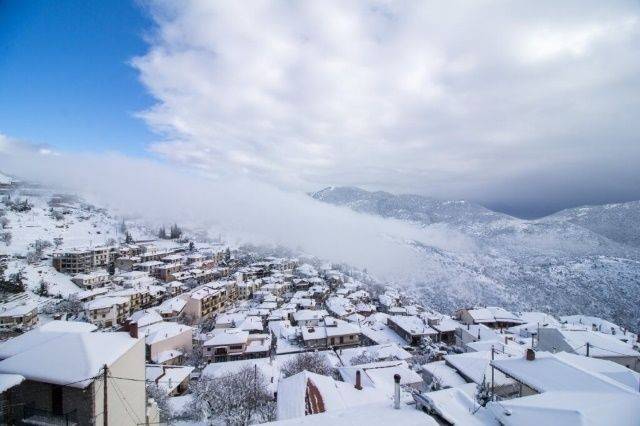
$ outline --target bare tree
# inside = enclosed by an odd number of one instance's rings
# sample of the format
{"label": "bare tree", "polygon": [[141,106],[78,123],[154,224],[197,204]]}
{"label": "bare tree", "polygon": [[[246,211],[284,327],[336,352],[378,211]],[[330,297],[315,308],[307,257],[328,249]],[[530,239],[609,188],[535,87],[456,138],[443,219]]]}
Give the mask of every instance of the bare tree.
{"label": "bare tree", "polygon": [[211,421],[216,420],[228,425],[236,425],[241,426],[274,420],[274,398],[268,387],[268,381],[264,375],[254,367],[246,366],[237,372],[230,372],[218,378],[201,378],[193,387],[193,406],[194,412],[202,414]]}
{"label": "bare tree", "polygon": [[289,377],[305,370],[315,373],[329,376],[333,375],[334,370],[328,362],[326,357],[322,354],[317,352],[306,352],[297,355],[283,364],[281,371],[284,377]]}

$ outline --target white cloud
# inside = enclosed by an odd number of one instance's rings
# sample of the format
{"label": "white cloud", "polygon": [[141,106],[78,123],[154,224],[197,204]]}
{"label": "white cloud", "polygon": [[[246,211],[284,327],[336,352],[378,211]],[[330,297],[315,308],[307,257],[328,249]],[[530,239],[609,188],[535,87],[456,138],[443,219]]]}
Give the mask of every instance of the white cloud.
{"label": "white cloud", "polygon": [[[534,182],[538,176],[561,175],[567,170],[617,170],[630,159],[640,160],[640,148],[635,139],[640,127],[633,111],[640,110],[640,9],[636,2],[500,2],[274,1],[231,2],[190,0],[178,3],[156,1],[150,5],[158,27],[147,54],[133,60],[143,82],[159,102],[141,115],[164,139],[149,149],[172,160],[206,169],[218,174],[241,173],[285,187],[309,190],[330,184],[350,184],[379,189],[423,193],[448,198],[465,197],[485,202],[504,201],[521,194],[514,181]],[[572,176],[573,188],[562,179],[551,186],[572,194],[592,185],[588,174]]]}

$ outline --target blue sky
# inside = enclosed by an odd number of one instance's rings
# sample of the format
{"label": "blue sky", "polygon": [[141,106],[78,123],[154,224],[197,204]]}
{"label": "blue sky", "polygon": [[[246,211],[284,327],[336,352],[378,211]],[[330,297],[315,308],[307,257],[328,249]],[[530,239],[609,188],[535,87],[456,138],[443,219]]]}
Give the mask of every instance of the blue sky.
{"label": "blue sky", "polygon": [[125,0],[93,1],[70,0],[60,1],[30,0],[0,0],[0,132],[10,137],[38,144],[47,144],[64,151],[97,151],[114,150],[135,155],[145,154],[145,147],[155,138],[143,121],[133,114],[151,105],[153,100],[139,82],[137,72],[127,63],[132,57],[145,53],[147,47],[144,38],[145,31],[149,31],[151,24],[147,14],[137,3]]}

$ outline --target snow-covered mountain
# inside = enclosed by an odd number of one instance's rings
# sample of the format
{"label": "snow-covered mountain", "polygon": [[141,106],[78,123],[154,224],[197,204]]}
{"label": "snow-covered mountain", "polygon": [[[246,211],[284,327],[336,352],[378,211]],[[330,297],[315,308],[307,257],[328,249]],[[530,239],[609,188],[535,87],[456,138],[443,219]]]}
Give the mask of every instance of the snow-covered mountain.
{"label": "snow-covered mountain", "polygon": [[360,212],[410,221],[425,227],[437,225],[465,235],[474,241],[477,249],[472,251],[447,251],[417,243],[412,244],[422,259],[407,279],[428,303],[441,310],[450,310],[463,305],[496,304],[516,309],[533,309],[554,312],[583,312],[612,319],[635,329],[639,329],[640,309],[640,230],[640,202],[615,205],[572,209],[539,220],[523,220],[465,201],[444,201],[416,195],[395,195],[383,192],[372,192],[350,187],[331,187],[310,195],[321,201],[350,208]]}

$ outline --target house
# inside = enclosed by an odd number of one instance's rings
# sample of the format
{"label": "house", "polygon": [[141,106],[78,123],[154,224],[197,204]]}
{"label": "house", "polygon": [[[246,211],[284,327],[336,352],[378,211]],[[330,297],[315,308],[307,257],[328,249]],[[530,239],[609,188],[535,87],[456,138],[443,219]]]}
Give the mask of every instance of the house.
{"label": "house", "polygon": [[477,386],[473,383],[469,383],[432,392],[413,395],[416,402],[417,408],[428,413],[441,425],[489,426],[499,426],[498,422],[488,410],[478,404],[475,398]]}
{"label": "house", "polygon": [[269,356],[271,349],[271,336],[268,334],[251,334],[247,331],[237,328],[228,329],[214,330],[213,335],[210,339],[204,342],[203,346],[205,358],[210,362],[221,362],[263,357]]}
{"label": "house", "polygon": [[37,306],[35,302],[27,300],[4,304],[0,309],[0,329],[11,330],[28,330],[34,327],[38,323]]}
{"label": "house", "polygon": [[317,310],[304,309],[295,311],[292,315],[293,324],[301,326],[315,326],[319,324],[328,314],[326,310]]}
{"label": "house", "polygon": [[333,316],[337,318],[343,319],[348,316],[356,313],[356,309],[351,300],[345,297],[329,297],[325,302],[326,307],[329,312]]}
{"label": "house", "polygon": [[361,386],[365,388],[375,388],[392,398],[395,385],[394,376],[399,375],[401,378],[400,384],[404,387],[408,387],[417,391],[421,390],[423,385],[423,379],[419,374],[410,369],[409,365],[404,361],[379,361],[370,363],[351,366],[338,367],[338,371],[343,380],[354,385],[358,382],[358,375],[360,375]]}
{"label": "house", "polygon": [[152,382],[156,384],[160,390],[164,391],[169,396],[176,396],[183,395],[188,389],[190,376],[195,368],[188,366],[166,365],[146,364],[145,372],[147,382]]}
{"label": "house", "polygon": [[301,326],[304,347],[320,348],[346,346],[357,346],[360,342],[360,328],[345,321],[329,317],[325,317],[322,322],[315,326]]}
{"label": "house", "polygon": [[294,375],[279,381],[277,395],[277,420],[297,419],[301,417],[350,408],[365,404],[388,402],[388,397],[375,389],[362,387],[356,388],[353,384],[337,381],[332,378],[307,371],[303,371]]}
{"label": "house", "polygon": [[352,348],[340,348],[335,353],[339,360],[339,365],[344,366],[352,365],[352,361],[354,358],[363,357],[368,358],[372,361],[406,361],[412,359],[412,354],[408,352],[395,343],[390,343],[388,344],[356,347]]}
{"label": "house", "polygon": [[599,360],[599,366],[592,365],[586,369],[577,356],[568,358],[547,352],[534,351],[529,349],[525,356],[495,360],[491,363],[495,369],[516,381],[518,391],[514,398],[488,403],[487,408],[501,424],[507,426],[529,424],[598,425],[603,424],[636,425],[640,416],[640,395],[636,386],[630,387],[598,371],[603,369],[601,364],[612,362]]}
{"label": "house", "polygon": [[85,313],[87,318],[91,323],[101,327],[110,327],[124,323],[130,312],[130,299],[126,297],[100,296],[84,304]]}
{"label": "house", "polygon": [[217,312],[225,303],[227,299],[227,291],[225,283],[219,283],[215,284],[206,284],[180,296],[187,301],[184,310],[184,314],[195,320],[207,317]]}
{"label": "house", "polygon": [[430,385],[431,389],[445,389],[453,387],[458,387],[467,384],[467,381],[458,373],[456,369],[446,364],[446,361],[436,361],[425,364],[422,367],[422,375],[424,380],[427,385]]}
{"label": "house", "polygon": [[179,296],[166,300],[156,307],[154,309],[158,311],[164,320],[176,320],[183,314],[187,301]]}
{"label": "house", "polygon": [[155,267],[153,271],[153,275],[159,279],[164,282],[169,282],[173,280],[173,274],[177,273],[177,272],[181,271],[182,267],[182,263],[169,263],[167,264],[163,264]]}
{"label": "house", "polygon": [[621,341],[614,335],[601,333],[590,329],[574,329],[554,328],[548,327],[539,329],[536,350],[556,352],[561,351],[612,361],[631,369],[640,372],[640,352],[634,349],[627,344]]}
{"label": "house", "polygon": [[185,355],[191,353],[193,346],[193,328],[189,326],[173,322],[160,321],[139,328],[134,335],[144,336],[146,347],[146,356],[147,360],[155,364],[164,364],[171,365],[181,363]]}
{"label": "house", "polygon": [[[10,414],[10,422],[17,424],[103,424],[104,406],[108,407],[109,424],[132,425],[144,423],[155,415],[147,407],[145,387],[144,352],[144,341],[130,337],[127,333],[75,332],[33,331],[27,333],[14,345],[10,341],[0,346],[0,352],[5,352],[2,346],[10,344],[12,355],[0,361],[0,374],[17,374],[25,378],[24,382],[8,390],[9,396],[15,407]],[[106,393],[107,404],[102,400]],[[109,379],[104,382],[105,374]]]}
{"label": "house", "polygon": [[456,312],[456,319],[457,319],[464,324],[482,324],[492,328],[507,328],[527,322],[523,320],[516,315],[500,307],[486,307],[484,308],[461,309]]}
{"label": "house", "polygon": [[517,391],[514,381],[499,371],[492,371],[491,365],[492,357],[497,360],[510,358],[509,354],[495,353],[492,355],[490,351],[480,351],[458,354],[444,355],[445,365],[455,370],[466,382],[478,385],[485,383],[489,385],[493,383],[496,394],[502,396],[511,395]]}
{"label": "house", "polygon": [[90,290],[97,287],[102,287],[110,281],[110,276],[107,272],[103,271],[91,271],[93,272],[77,274],[71,278],[72,282],[80,287]]}
{"label": "house", "polygon": [[423,337],[435,337],[439,334],[437,331],[430,327],[418,316],[398,315],[390,315],[387,319],[387,323],[389,327],[406,341],[410,345],[416,346],[420,344]]}
{"label": "house", "polygon": [[85,249],[76,249],[61,253],[54,253],[52,263],[54,268],[60,272],[72,274],[87,273],[96,268],[102,266],[107,266],[114,261],[119,255],[119,249],[115,246],[102,246],[98,247]]}

